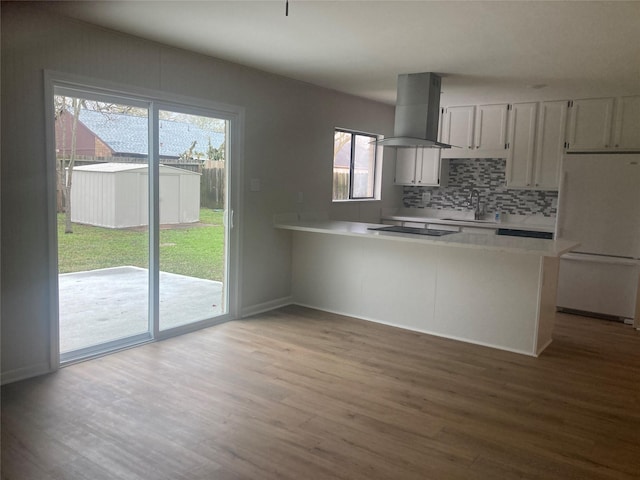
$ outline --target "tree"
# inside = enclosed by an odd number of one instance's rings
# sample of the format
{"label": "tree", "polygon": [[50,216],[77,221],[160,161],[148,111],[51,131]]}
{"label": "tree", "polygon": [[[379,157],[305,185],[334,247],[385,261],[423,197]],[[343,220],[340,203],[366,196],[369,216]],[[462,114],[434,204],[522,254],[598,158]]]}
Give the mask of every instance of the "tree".
{"label": "tree", "polygon": [[339,131],[335,131],[334,138],[334,159],[337,154],[345,145],[351,141],[351,133],[347,132]]}
{"label": "tree", "polygon": [[209,138],[207,150],[207,159],[215,161],[225,161],[225,142],[223,141],[220,146],[216,148],[212,146],[210,138]]}
{"label": "tree", "polygon": [[191,145],[186,151],[179,155],[179,159],[185,161],[187,161],[193,159],[195,154],[194,152],[197,141],[194,140]]}
{"label": "tree", "polygon": [[[77,139],[77,125],[81,109],[83,106],[83,100],[78,98],[69,98],[56,96],[55,100],[56,104],[56,119],[62,120],[60,122],[62,133],[60,141],[62,148],[61,154],[57,158],[57,173],[58,187],[62,194],[62,199],[64,204],[65,220],[65,233],[73,233],[73,228],[71,220],[71,192],[73,177],[73,169],[76,161]],[[71,142],[69,155],[66,154],[66,134],[67,122],[64,116],[69,114],[68,108],[72,110],[71,129]]]}

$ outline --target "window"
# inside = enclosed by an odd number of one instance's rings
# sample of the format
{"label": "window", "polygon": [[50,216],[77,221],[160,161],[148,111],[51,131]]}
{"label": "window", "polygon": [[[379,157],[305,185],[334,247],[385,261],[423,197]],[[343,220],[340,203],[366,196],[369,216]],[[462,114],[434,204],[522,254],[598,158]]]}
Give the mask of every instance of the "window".
{"label": "window", "polygon": [[379,182],[378,148],[375,142],[379,137],[374,134],[370,134],[340,129],[336,129],[334,133],[333,193],[333,201],[379,199],[380,195]]}

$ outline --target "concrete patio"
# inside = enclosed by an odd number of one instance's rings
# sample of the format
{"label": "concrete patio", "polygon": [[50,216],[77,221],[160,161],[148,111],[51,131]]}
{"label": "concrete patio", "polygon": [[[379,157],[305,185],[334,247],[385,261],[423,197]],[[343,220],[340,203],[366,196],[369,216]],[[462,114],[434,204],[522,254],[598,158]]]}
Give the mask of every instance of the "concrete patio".
{"label": "concrete patio", "polygon": [[[60,352],[64,353],[145,332],[148,328],[148,269],[130,266],[118,267],[59,275]],[[160,329],[163,330],[220,315],[223,311],[223,283],[164,272],[160,272]]]}

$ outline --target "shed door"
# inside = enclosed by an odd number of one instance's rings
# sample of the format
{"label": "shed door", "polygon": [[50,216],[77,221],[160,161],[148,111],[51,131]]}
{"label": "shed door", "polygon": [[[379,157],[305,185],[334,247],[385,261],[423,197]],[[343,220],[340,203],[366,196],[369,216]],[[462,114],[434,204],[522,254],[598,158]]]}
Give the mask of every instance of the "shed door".
{"label": "shed door", "polygon": [[159,187],[160,224],[163,225],[180,223],[180,177],[177,175],[163,175],[161,170],[159,181],[160,189]]}

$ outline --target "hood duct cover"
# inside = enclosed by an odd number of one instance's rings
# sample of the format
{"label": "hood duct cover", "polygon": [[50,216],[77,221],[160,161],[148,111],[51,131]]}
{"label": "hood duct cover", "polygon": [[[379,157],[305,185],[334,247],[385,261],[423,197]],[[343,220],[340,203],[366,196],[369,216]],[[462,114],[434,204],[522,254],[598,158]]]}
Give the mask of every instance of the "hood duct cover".
{"label": "hood duct cover", "polygon": [[394,147],[452,148],[451,146],[437,141],[440,110],[441,78],[438,74],[430,73],[401,74],[398,78],[395,117],[394,135],[377,142],[378,145]]}

